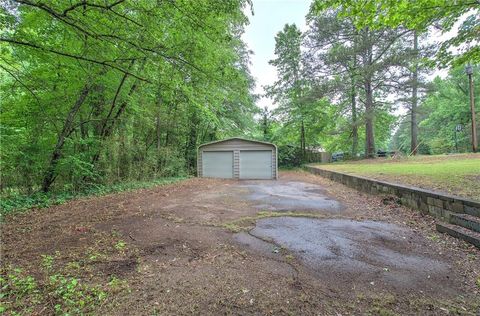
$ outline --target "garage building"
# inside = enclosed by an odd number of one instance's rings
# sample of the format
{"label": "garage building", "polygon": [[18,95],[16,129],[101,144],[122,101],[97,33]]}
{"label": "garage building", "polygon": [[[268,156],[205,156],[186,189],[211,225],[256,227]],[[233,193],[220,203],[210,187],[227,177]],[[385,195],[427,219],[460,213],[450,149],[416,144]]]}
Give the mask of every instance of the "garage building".
{"label": "garage building", "polygon": [[223,178],[242,179],[277,179],[278,172],[277,155],[277,147],[273,144],[265,142],[244,139],[236,137],[204,144],[200,145],[198,149],[197,164],[197,172],[199,177]]}

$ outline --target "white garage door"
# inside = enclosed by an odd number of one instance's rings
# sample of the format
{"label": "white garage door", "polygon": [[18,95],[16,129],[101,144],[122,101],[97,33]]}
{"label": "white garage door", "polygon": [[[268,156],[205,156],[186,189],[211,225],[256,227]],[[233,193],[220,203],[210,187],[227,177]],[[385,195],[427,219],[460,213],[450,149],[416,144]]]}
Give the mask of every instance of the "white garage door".
{"label": "white garage door", "polygon": [[202,159],[203,173],[203,177],[222,178],[233,178],[233,151],[213,151],[211,152],[203,152]]}
{"label": "white garage door", "polygon": [[272,179],[272,151],[240,151],[240,179]]}

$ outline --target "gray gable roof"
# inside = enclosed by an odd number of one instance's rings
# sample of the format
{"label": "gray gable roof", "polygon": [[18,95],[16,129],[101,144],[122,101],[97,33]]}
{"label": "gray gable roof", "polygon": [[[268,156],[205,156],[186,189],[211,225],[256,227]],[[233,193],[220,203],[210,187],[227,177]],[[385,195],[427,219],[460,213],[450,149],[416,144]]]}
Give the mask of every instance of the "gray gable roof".
{"label": "gray gable roof", "polygon": [[268,145],[270,145],[276,148],[277,147],[275,144],[263,141],[253,140],[243,138],[239,137],[230,137],[232,138],[228,138],[220,140],[210,142],[202,144],[197,148],[199,148],[204,146],[213,144],[220,143],[233,140],[239,140],[248,142],[257,143]]}

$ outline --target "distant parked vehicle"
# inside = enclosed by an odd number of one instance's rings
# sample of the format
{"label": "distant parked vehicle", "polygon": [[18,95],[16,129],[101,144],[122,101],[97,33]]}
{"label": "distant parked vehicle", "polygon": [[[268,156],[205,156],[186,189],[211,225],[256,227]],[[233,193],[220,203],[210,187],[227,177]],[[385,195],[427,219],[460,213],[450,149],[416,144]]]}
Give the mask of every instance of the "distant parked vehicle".
{"label": "distant parked vehicle", "polygon": [[344,153],[342,152],[336,152],[338,153],[333,153],[332,156],[332,162],[341,161],[345,160],[344,159]]}
{"label": "distant parked vehicle", "polygon": [[387,152],[382,150],[378,150],[377,152],[377,156],[380,157],[385,157],[387,156]]}
{"label": "distant parked vehicle", "polygon": [[378,150],[377,153],[377,157],[390,157],[394,156],[396,152],[394,151],[390,151]]}

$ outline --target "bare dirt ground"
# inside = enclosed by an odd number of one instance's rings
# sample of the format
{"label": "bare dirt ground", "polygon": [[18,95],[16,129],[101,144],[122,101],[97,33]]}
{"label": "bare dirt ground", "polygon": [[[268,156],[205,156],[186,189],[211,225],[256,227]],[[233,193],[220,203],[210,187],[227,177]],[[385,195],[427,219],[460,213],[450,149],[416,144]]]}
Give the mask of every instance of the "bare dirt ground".
{"label": "bare dirt ground", "polygon": [[[83,283],[106,284],[114,277],[123,285],[109,292],[107,300],[91,312],[100,315],[243,314],[269,315],[290,314],[315,315],[418,315],[461,314],[478,315],[480,311],[480,252],[472,246],[436,232],[432,218],[397,205],[394,198],[365,195],[344,186],[304,172],[282,172],[278,181],[238,181],[203,179],[192,179],[176,184],[152,189],[73,201],[66,204],[10,217],[2,225],[2,266],[22,267],[26,272],[40,279],[45,272],[42,268],[42,254],[54,257],[53,270],[78,277]],[[32,310],[33,314],[54,313],[49,305],[40,310]]]}

